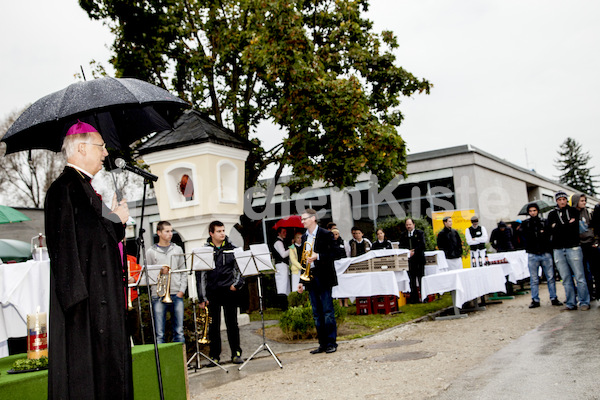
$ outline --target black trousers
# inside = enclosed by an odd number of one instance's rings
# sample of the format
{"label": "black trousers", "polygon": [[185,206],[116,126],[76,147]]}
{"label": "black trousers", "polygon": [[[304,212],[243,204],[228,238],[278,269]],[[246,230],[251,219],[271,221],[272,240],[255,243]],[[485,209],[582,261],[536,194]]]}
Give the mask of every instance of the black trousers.
{"label": "black trousers", "polygon": [[581,247],[583,255],[583,261],[585,270],[585,274],[589,293],[590,293],[590,297],[594,297],[598,300],[600,293],[600,251],[598,247],[594,247],[588,244],[582,244]]}
{"label": "black trousers", "polygon": [[408,302],[412,304],[421,302],[420,296],[420,292],[421,280],[424,275],[424,264],[417,262],[412,262],[409,258],[409,276],[411,292]]}
{"label": "black trousers", "polygon": [[222,350],[220,326],[221,326],[221,309],[223,309],[228,339],[232,357],[236,355],[236,352],[242,352],[240,345],[240,338],[239,329],[237,321],[237,312],[239,295],[237,291],[232,291],[228,289],[221,289],[217,291],[206,293],[209,301],[208,308],[211,321],[209,328],[209,335],[210,345],[209,357],[216,359],[220,359],[220,355]]}

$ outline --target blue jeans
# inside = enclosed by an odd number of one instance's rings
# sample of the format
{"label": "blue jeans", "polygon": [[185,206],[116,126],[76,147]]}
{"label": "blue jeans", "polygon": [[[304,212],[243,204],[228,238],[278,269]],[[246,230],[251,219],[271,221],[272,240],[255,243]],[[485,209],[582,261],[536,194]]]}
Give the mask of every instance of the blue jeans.
{"label": "blue jeans", "polygon": [[557,298],[552,257],[550,253],[536,254],[528,253],[528,266],[530,274],[531,297],[533,301],[539,302],[539,279],[538,268],[540,265],[547,280],[550,300],[553,300]]}
{"label": "blue jeans", "polygon": [[553,255],[555,263],[563,281],[563,286],[565,290],[566,298],[566,306],[570,308],[577,308],[577,301],[574,288],[573,275],[577,285],[577,295],[580,305],[590,305],[590,298],[585,277],[585,272],[583,264],[583,257],[581,247],[574,247],[572,248],[554,249]]}
{"label": "blue jeans", "polygon": [[157,343],[164,343],[164,336],[166,317],[167,312],[171,313],[173,332],[173,342],[185,342],[183,327],[184,309],[184,305],[183,298],[180,298],[175,295],[171,295],[172,303],[166,303],[162,302],[162,298],[156,297],[152,297],[152,304],[154,316],[156,333],[157,339]]}
{"label": "blue jeans", "polygon": [[337,329],[334,310],[331,287],[321,287],[318,277],[314,277],[308,287],[309,297],[312,305],[313,317],[316,327],[320,347],[324,349],[328,347],[337,347],[336,339],[337,337]]}

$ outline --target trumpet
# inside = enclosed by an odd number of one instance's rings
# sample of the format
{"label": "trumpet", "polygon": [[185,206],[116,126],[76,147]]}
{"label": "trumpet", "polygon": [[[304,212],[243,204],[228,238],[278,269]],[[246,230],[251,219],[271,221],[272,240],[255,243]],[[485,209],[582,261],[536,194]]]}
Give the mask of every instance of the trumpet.
{"label": "trumpet", "polygon": [[310,264],[307,259],[312,256],[312,245],[308,242],[304,242],[303,249],[300,264],[301,264],[301,268],[304,272],[300,277],[301,280],[306,281],[311,281],[311,275]]}
{"label": "trumpet", "polygon": [[[159,276],[157,280],[157,293],[158,297],[163,297],[162,302],[165,303],[171,303],[173,302],[170,296],[171,269],[169,266],[163,266],[160,272]],[[164,268],[168,268],[168,273],[163,273]]]}
{"label": "trumpet", "polygon": [[208,335],[209,325],[211,321],[211,317],[209,317],[209,313],[208,308],[205,307],[204,309],[201,309],[199,314],[196,319],[197,325],[199,329],[202,329],[201,336],[198,340],[198,343],[203,345],[211,342],[207,337]]}

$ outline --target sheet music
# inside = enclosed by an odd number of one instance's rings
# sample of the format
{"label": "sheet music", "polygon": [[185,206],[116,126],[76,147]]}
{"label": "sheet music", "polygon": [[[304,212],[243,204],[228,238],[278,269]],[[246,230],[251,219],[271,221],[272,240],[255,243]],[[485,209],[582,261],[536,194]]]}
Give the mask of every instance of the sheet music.
{"label": "sheet music", "polygon": [[256,262],[256,266],[260,272],[265,273],[274,272],[275,270],[271,258],[271,254],[267,244],[257,244],[255,245],[250,245],[250,250],[254,257]]}
{"label": "sheet music", "polygon": [[211,270],[215,269],[214,262],[213,248],[208,246],[197,248],[192,250],[193,255],[192,268],[193,271],[204,271]]}
{"label": "sheet music", "polygon": [[[148,280],[150,285],[157,285],[157,279],[161,269],[166,265],[151,265],[147,266],[147,273],[142,270],[139,275],[138,280],[135,284],[131,284],[128,286],[139,286],[141,285],[146,286]],[[149,279],[146,279],[146,275],[147,277]]]}
{"label": "sheet music", "polygon": [[234,248],[234,256],[241,272],[243,276],[252,276],[259,275],[259,272],[253,259],[251,250],[244,250],[240,248]]}

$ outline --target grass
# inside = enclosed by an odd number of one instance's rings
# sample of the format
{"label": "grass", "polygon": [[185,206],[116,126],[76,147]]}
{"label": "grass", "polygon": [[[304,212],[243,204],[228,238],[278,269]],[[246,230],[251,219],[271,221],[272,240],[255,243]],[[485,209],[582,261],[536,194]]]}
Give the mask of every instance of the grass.
{"label": "grass", "polygon": [[[279,320],[281,316],[284,312],[277,308],[268,308],[263,311],[265,321],[272,320]],[[251,321],[260,321],[261,319],[260,313],[258,311],[254,311],[249,314],[250,320]]]}
{"label": "grass", "polygon": [[[356,315],[356,308],[353,304],[347,308],[348,314],[342,328],[350,329],[357,332],[340,335],[339,340],[350,340],[374,334],[386,329],[411,321],[429,314],[446,308],[452,305],[451,294],[445,294],[438,299],[430,303],[414,304],[408,304],[399,308],[400,313],[390,314],[386,315],[382,314],[362,315]],[[339,329],[343,332],[345,329]]]}
{"label": "grass", "polygon": [[[409,322],[429,314],[446,308],[452,305],[451,295],[448,293],[429,303],[405,305],[399,308],[400,313],[388,314],[356,315],[356,305],[351,305],[346,308],[347,314],[344,323],[338,328],[338,340],[350,340],[372,335],[389,328]],[[273,308],[269,308],[264,311],[264,316],[265,320],[279,320],[283,312],[279,309]],[[266,331],[269,339],[280,340],[283,335],[277,325],[270,325]],[[250,314],[250,321],[260,321],[260,315],[257,310]]]}

